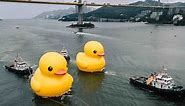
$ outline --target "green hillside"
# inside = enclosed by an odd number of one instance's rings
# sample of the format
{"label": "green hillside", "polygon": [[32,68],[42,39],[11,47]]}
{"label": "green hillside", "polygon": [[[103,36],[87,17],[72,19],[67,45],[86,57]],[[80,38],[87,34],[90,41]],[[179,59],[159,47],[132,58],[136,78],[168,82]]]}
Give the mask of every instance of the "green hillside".
{"label": "green hillside", "polygon": [[[91,12],[85,13],[84,16],[84,20],[87,21],[98,21],[103,18],[106,19],[115,19],[131,20],[138,17],[143,18],[142,16],[145,15],[146,18],[148,13],[148,15],[155,11],[164,11],[164,14],[167,15],[168,9],[158,9],[142,7],[115,7],[105,6]],[[185,6],[185,3],[178,2],[174,3],[167,3],[169,4],[159,3],[159,5],[157,1],[149,0],[145,0],[147,1],[140,1],[133,3],[132,3],[128,5],[143,6],[156,6],[160,5],[169,6]],[[77,21],[78,17],[77,14],[69,14],[71,15],[67,15],[60,19],[62,20],[59,21]],[[146,14],[141,12],[146,12],[144,11],[149,12]],[[176,10],[171,11],[173,12]],[[175,14],[174,12],[173,14]],[[162,18],[161,20],[163,20]]]}

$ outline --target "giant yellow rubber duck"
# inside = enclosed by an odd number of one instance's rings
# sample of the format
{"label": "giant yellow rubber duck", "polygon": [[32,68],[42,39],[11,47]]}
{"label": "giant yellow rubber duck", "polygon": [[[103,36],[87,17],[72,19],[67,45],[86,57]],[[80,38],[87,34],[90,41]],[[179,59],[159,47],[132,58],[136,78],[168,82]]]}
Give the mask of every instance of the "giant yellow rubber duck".
{"label": "giant yellow rubber duck", "polygon": [[41,57],[39,62],[39,66],[31,79],[31,87],[34,92],[38,95],[44,97],[57,97],[62,95],[68,92],[72,86],[73,79],[71,75],[67,73],[68,68],[67,67],[67,63],[65,59],[61,54],[54,52],[48,52]]}
{"label": "giant yellow rubber duck", "polygon": [[103,46],[102,45],[102,44],[96,41],[90,41],[86,43],[84,47],[84,54],[83,52],[79,52],[76,57],[76,63],[79,69],[79,70],[87,72],[102,72],[104,70],[105,66],[105,62],[104,55],[105,55]]}

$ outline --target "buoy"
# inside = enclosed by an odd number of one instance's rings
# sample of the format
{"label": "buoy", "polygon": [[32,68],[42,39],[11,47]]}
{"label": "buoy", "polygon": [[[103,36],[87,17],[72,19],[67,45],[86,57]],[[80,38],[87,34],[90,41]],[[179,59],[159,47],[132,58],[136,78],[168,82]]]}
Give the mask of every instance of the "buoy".
{"label": "buoy", "polygon": [[67,63],[64,57],[60,54],[56,52],[49,52],[47,53],[46,53],[41,57],[39,62],[39,66],[35,72],[31,80],[30,84],[32,89],[38,96],[47,97],[57,97],[62,95],[70,91],[70,89],[72,86],[73,79],[71,75],[67,73],[68,67],[67,68]]}
{"label": "buoy", "polygon": [[16,29],[19,29],[21,27],[17,26],[16,25]]}
{"label": "buoy", "polygon": [[104,57],[105,53],[104,52],[104,48],[100,42],[94,41],[90,41],[86,43],[84,47],[84,52],[79,52],[76,57],[76,63],[77,65],[79,70],[87,72],[102,72],[105,68],[105,63],[106,65]]}

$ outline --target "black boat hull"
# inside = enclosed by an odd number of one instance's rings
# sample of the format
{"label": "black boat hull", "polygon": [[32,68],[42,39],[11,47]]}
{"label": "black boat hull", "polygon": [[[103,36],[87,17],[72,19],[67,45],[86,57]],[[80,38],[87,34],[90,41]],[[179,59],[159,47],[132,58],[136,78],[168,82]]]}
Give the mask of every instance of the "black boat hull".
{"label": "black boat hull", "polygon": [[14,67],[12,66],[5,66],[5,70],[6,69],[9,71],[22,76],[29,75],[33,73],[33,72],[32,68],[31,68],[24,70],[17,70],[11,67]]}
{"label": "black boat hull", "polygon": [[70,60],[70,56],[64,56],[64,57],[68,63]]}
{"label": "black boat hull", "polygon": [[[134,85],[135,86],[139,87],[139,88],[151,91],[156,94],[167,97],[168,98],[185,98],[185,89],[179,89],[183,87],[180,86],[176,86],[178,87],[174,89],[161,89],[154,87],[150,85],[148,85],[144,82],[141,82],[131,77],[130,79],[130,83]],[[147,79],[148,78],[142,77],[139,78]]]}

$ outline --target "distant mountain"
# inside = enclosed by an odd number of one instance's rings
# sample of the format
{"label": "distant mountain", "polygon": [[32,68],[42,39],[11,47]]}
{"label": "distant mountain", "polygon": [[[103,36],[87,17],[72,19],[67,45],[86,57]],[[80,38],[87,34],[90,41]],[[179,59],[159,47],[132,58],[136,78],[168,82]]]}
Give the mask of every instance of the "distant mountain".
{"label": "distant mountain", "polygon": [[44,12],[33,18],[38,19],[57,19],[65,15],[71,14],[76,12],[75,11],[74,8],[70,8],[68,9],[61,10],[60,8],[60,10],[56,10]]}
{"label": "distant mountain", "polygon": [[[163,11],[164,15],[172,14],[170,15],[172,15],[179,12],[180,10],[176,9],[178,8],[169,10],[167,9],[157,9],[153,8],[139,7],[116,7],[104,6],[94,11],[84,14],[84,20],[87,21],[122,21],[131,21],[129,20],[138,21],[138,20],[143,21],[147,20],[145,18],[147,18],[153,13],[151,12],[159,11]],[[170,3],[164,4],[166,3],[161,3],[161,1],[158,5],[158,2],[153,0],[148,0],[144,1],[140,1],[128,4],[130,5],[143,6],[159,6],[157,5],[164,6],[173,6],[171,7],[180,6],[185,6],[185,3],[178,2],[174,3]],[[77,21],[77,14],[71,14],[63,17],[61,21]],[[143,18],[144,16],[144,19],[140,20],[139,19]]]}
{"label": "distant mountain", "polygon": [[[87,21],[91,21],[89,20],[93,21],[104,20],[106,21],[106,19],[121,19],[123,20],[128,19],[137,15],[137,14],[142,12],[143,11],[148,10],[148,8],[144,8],[143,6],[143,8],[133,7],[115,7],[106,6],[99,8],[93,11],[89,12],[85,14],[84,15],[84,20]],[[71,15],[67,15],[63,17],[61,21],[76,21],[77,19],[77,14],[69,14]],[[140,5],[144,2],[137,2],[138,5]],[[130,5],[132,5],[131,3]]]}
{"label": "distant mountain", "polygon": [[128,4],[131,5],[144,6],[159,6],[157,5],[164,6],[162,5],[166,6],[170,6],[172,7],[179,6],[185,6],[185,3],[181,2],[169,3],[164,3],[160,2],[159,5],[157,0],[156,1],[152,0],[146,0],[144,1],[139,1],[134,3]]}
{"label": "distant mountain", "polygon": [[[156,1],[151,0],[148,0],[144,1],[139,1],[134,3],[128,4],[131,5],[144,6],[158,6],[158,2]],[[164,4],[160,2],[159,5],[163,5]]]}
{"label": "distant mountain", "polygon": [[167,3],[164,5],[168,5],[172,7],[179,6],[185,6],[185,3],[179,2],[175,2],[177,3]]}
{"label": "distant mountain", "polygon": [[[67,15],[71,14],[76,13],[76,9],[71,7],[71,8],[66,9],[62,10],[63,9],[57,10],[56,10],[44,12],[33,18],[36,19],[59,19],[64,16]],[[94,10],[94,8],[84,8],[84,13],[86,13]]]}

